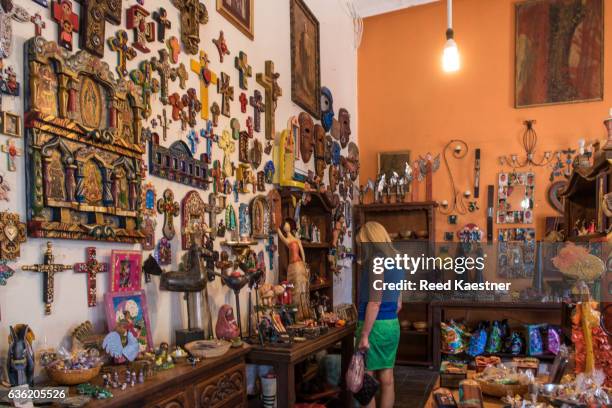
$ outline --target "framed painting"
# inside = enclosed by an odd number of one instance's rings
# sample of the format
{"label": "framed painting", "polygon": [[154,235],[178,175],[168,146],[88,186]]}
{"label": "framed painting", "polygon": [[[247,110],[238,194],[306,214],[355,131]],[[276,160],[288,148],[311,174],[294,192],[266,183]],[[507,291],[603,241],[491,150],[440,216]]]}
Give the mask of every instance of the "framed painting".
{"label": "framed painting", "polygon": [[320,118],[320,43],[319,22],[303,0],[291,0],[290,7],[290,19],[291,61],[291,77],[292,101],[316,118]]}
{"label": "framed painting", "polygon": [[144,291],[131,291],[127,292],[113,292],[104,294],[108,331],[131,332],[139,343],[141,352],[153,350],[153,342],[146,298]]}
{"label": "framed painting", "polygon": [[400,176],[404,175],[405,171],[406,163],[410,164],[410,151],[406,150],[401,151],[379,152],[378,155],[378,170],[377,174],[385,173],[386,179],[389,180],[395,171]]}
{"label": "framed painting", "polygon": [[247,37],[252,40],[254,39],[254,4],[255,0],[217,0],[216,5],[216,10]]}
{"label": "framed painting", "polygon": [[135,291],[141,289],[142,259],[142,254],[140,251],[124,250],[113,250],[111,253],[111,267],[110,288],[110,292],[116,292]]}
{"label": "framed painting", "polygon": [[3,134],[15,137],[21,137],[22,135],[21,123],[21,119],[19,115],[13,113],[7,112],[1,112],[2,118],[1,116],[2,122],[2,132]]}
{"label": "framed painting", "polygon": [[516,34],[515,43],[515,108],[543,105],[603,100],[603,0],[529,0],[515,5]]}

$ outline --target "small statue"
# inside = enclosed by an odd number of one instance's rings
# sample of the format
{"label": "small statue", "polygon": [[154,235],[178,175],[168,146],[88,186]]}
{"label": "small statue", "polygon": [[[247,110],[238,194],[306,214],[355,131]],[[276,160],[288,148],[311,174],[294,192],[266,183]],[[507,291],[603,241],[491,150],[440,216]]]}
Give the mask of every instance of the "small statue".
{"label": "small statue", "polygon": [[184,255],[183,260],[179,266],[179,271],[164,272],[161,276],[160,283],[160,289],[175,292],[199,292],[205,289],[209,276],[212,271],[206,267],[210,260],[214,260],[216,256],[214,252],[210,250],[208,245],[204,246],[205,243],[198,242],[199,240],[194,233],[191,240],[192,244],[188,252]]}
{"label": "small statue", "polygon": [[229,341],[236,338],[240,335],[239,329],[234,316],[233,309],[230,305],[225,304],[220,307],[218,314],[218,317],[215,329],[215,332],[218,339],[227,340]]}
{"label": "small statue", "polygon": [[399,176],[397,172],[393,172],[391,177],[385,187],[386,200],[388,204],[389,203],[391,202],[391,196],[393,191],[397,186],[399,182]]}
{"label": "small statue", "polygon": [[386,184],[386,175],[384,174],[379,174],[374,185],[374,202],[378,203],[382,203],[383,201],[383,195],[385,188]]}
{"label": "small statue", "polygon": [[23,324],[19,324],[15,326],[10,326],[10,331],[8,357],[7,361],[8,365],[7,370],[10,383],[12,387],[28,384],[32,388],[34,384],[33,380],[35,367],[34,352],[32,346],[35,335],[28,325]]}
{"label": "small statue", "polygon": [[109,332],[104,339],[102,345],[104,350],[114,359],[117,364],[120,364],[126,361],[134,361],[140,353],[140,346],[136,338],[131,331],[127,331],[125,338],[117,331]]}
{"label": "small statue", "polygon": [[[295,222],[292,218],[288,218],[284,221],[282,229],[277,230],[279,239],[283,244],[287,246],[289,253],[289,263],[287,269],[287,280],[294,285],[294,296],[298,299],[304,298],[308,301],[309,293],[309,286],[310,278],[308,270],[305,263],[305,253],[301,241],[295,236],[296,228]],[[298,307],[298,320],[302,320],[310,314],[301,303]],[[306,307],[310,302],[305,302]]]}

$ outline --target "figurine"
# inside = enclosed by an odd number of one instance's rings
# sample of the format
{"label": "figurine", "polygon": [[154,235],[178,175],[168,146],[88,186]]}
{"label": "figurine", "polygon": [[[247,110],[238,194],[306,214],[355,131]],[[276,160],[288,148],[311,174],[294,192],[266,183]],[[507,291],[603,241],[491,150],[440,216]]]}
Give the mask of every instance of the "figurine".
{"label": "figurine", "polygon": [[232,307],[227,304],[225,304],[220,307],[218,314],[218,317],[215,329],[215,332],[218,339],[227,340],[229,341],[236,338],[240,335],[239,329],[235,319]]}
{"label": "figurine", "polygon": [[140,346],[137,339],[134,336],[131,331],[127,331],[124,340],[122,335],[117,331],[112,331],[105,336],[103,343],[103,349],[112,357],[113,357],[116,363],[120,364],[126,361],[134,361],[140,352]]}
{"label": "figurine", "polygon": [[35,338],[34,334],[28,325],[23,324],[19,324],[15,326],[10,326],[9,348],[7,362],[8,366],[7,368],[9,381],[12,387],[15,387],[27,384],[32,388],[34,384],[33,382],[35,365],[34,354],[32,343]]}
{"label": "figurine", "polygon": [[[295,221],[291,218],[286,218],[283,224],[282,231],[278,228],[278,237],[289,250],[289,263],[287,269],[287,280],[294,285],[294,295],[299,301],[303,299],[307,301],[309,297],[309,283],[310,279],[308,270],[305,263],[305,256],[303,247],[301,241],[294,235],[296,231],[296,226]],[[309,305],[309,301],[304,303],[300,302],[298,309],[298,320],[303,320],[310,313],[303,307]]]}
{"label": "figurine", "polygon": [[379,174],[376,181],[374,185],[374,201],[377,203],[382,203],[383,201],[383,193],[385,189],[386,183],[387,185],[386,179],[386,175],[384,174]]}

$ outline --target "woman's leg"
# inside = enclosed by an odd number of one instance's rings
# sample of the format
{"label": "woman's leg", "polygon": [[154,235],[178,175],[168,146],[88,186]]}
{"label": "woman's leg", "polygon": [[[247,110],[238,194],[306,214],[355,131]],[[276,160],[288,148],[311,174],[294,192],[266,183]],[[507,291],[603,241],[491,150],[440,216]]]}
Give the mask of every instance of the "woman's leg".
{"label": "woman's leg", "polygon": [[380,382],[381,388],[380,408],[393,408],[395,399],[394,382],[394,377],[393,368],[386,369],[378,370],[378,378]]}
{"label": "woman's leg", "polygon": [[[364,408],[376,408],[376,396],[374,396],[368,405],[364,406]],[[375,372],[373,371],[366,371],[366,373],[370,375],[375,377]]]}

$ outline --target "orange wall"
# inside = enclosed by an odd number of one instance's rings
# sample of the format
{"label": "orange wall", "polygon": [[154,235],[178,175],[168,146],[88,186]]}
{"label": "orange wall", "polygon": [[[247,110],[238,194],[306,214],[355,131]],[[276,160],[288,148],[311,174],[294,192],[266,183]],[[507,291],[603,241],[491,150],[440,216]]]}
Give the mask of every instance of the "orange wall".
{"label": "orange wall", "polygon": [[[445,216],[437,216],[437,239],[442,241],[443,231],[452,231],[469,222],[474,222],[484,229],[486,225],[486,185],[496,184],[497,174],[501,169],[497,159],[502,154],[519,153],[524,157],[520,143],[525,118],[538,120],[535,128],[539,137],[536,156],[540,157],[543,151],[575,147],[579,138],[590,140],[605,137],[604,120],[611,105],[612,80],[609,68],[604,77],[604,101],[521,109],[513,109],[514,67],[514,0],[455,0],[454,5],[454,27],[462,61],[462,70],[451,75],[441,71],[441,60],[446,24],[446,2],[442,1],[366,19],[363,40],[358,56],[359,140],[361,156],[361,183],[376,176],[377,168],[377,152],[405,149],[411,150],[413,157],[430,152],[439,153],[450,139],[464,139],[470,147],[469,155],[460,162],[450,160],[459,190],[473,189],[473,148],[481,148],[482,158],[480,211],[459,217],[458,227],[448,225]],[[549,168],[538,168],[537,173],[535,213],[538,236],[542,234],[545,216],[556,215],[546,201]],[[433,176],[434,200],[451,199],[447,172],[443,167]],[[612,26],[612,7],[606,7],[604,27]],[[612,44],[612,30],[605,30],[605,45]],[[606,46],[604,67],[612,67],[612,62]]]}

